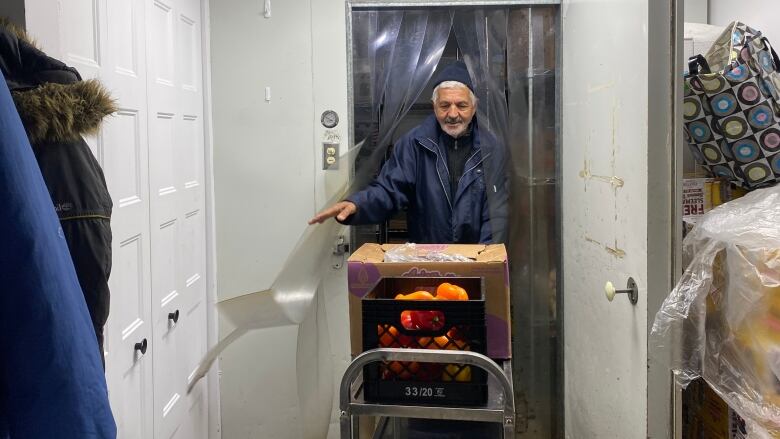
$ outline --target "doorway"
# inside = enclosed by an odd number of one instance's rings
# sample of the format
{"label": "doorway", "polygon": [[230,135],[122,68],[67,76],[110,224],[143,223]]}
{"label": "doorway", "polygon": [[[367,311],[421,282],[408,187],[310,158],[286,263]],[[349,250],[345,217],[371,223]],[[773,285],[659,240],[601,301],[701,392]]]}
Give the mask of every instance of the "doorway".
{"label": "doorway", "polygon": [[[378,172],[396,140],[431,114],[432,81],[438,68],[457,60],[464,61],[474,82],[480,130],[486,130],[506,148],[506,169],[485,169],[486,173],[505,173],[508,179],[507,218],[500,218],[499,200],[489,199],[494,241],[505,243],[509,255],[511,284],[513,369],[518,437],[539,438],[558,437],[563,427],[562,342],[561,296],[558,290],[560,270],[559,99],[559,8],[557,4],[473,5],[458,2],[455,6],[409,7],[373,2],[350,2],[348,32],[351,149],[356,157],[350,189],[361,190]],[[401,211],[383,224],[353,227],[352,240],[356,248],[365,243],[402,243],[408,241],[405,212]]]}

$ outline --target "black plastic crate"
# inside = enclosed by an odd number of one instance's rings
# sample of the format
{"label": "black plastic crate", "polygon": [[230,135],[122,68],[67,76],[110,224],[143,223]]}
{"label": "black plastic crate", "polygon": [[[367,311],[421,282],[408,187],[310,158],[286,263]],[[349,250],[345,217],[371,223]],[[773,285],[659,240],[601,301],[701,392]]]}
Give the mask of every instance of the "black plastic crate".
{"label": "black plastic crate", "polygon": [[[363,351],[380,347],[467,350],[484,354],[486,350],[486,330],[483,280],[479,278],[384,278],[362,299]],[[366,365],[364,369],[364,396],[367,402],[388,403],[452,405],[465,406],[484,405],[487,400],[487,373],[480,368],[459,364],[421,363],[393,361]],[[445,281],[466,289],[470,299],[466,301],[444,300],[394,300],[395,295],[400,292],[407,293],[422,290],[434,293],[437,286]]]}

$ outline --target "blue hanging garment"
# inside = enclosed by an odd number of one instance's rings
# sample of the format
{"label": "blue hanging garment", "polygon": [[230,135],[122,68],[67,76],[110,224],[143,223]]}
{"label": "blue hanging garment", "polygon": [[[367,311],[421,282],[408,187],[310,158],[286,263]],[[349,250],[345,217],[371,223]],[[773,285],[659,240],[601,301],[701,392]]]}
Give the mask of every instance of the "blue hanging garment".
{"label": "blue hanging garment", "polygon": [[0,353],[0,438],[49,439],[116,438],[116,427],[109,405],[106,385],[94,331],[59,222],[37,163],[4,79],[0,74],[0,188],[3,205],[0,211]]}

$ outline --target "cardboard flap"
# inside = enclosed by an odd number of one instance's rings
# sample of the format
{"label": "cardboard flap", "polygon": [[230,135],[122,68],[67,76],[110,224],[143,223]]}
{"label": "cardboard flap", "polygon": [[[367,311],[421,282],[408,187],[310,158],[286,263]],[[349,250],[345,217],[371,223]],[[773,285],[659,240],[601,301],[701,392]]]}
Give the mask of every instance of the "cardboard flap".
{"label": "cardboard flap", "polygon": [[382,262],[384,258],[384,252],[383,247],[378,244],[372,243],[368,243],[363,245],[348,258],[348,262]]}
{"label": "cardboard flap", "polygon": [[[493,244],[489,245],[479,244],[418,244],[417,247],[422,254],[432,251],[436,251],[450,255],[458,254],[479,262],[503,262],[507,259],[505,246],[502,244]],[[394,249],[404,244],[380,244],[369,243],[363,245],[349,257],[349,262],[375,263],[384,262],[384,253]]]}
{"label": "cardboard flap", "polygon": [[507,258],[505,246],[502,244],[487,245],[484,250],[477,256],[476,260],[479,262],[504,262]]}
{"label": "cardboard flap", "polygon": [[445,250],[441,252],[450,255],[459,254],[468,258],[476,260],[481,252],[485,249],[486,245],[457,244],[453,244],[448,246]]}

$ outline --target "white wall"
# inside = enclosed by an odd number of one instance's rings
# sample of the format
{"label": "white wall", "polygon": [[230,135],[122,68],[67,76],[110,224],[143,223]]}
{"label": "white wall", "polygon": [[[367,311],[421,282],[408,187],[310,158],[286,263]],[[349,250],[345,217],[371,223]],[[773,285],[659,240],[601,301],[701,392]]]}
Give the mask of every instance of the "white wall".
{"label": "white wall", "polygon": [[[669,91],[652,85],[663,84],[671,68],[662,62],[669,59],[669,3],[658,0],[567,0],[562,3],[561,142],[561,198],[564,342],[565,438],[632,438],[671,437],[667,434],[650,436],[649,425],[669,424],[668,411],[657,411],[655,391],[669,382],[648,381],[648,352],[647,348],[648,296],[666,287],[668,277],[659,276],[655,268],[668,265],[669,247],[664,255],[660,250],[670,233],[656,234],[659,224],[669,225],[668,181],[659,183],[668,173],[668,128],[655,123],[668,113]],[[606,280],[623,287],[629,277],[635,278],[641,292],[634,306],[624,296],[609,303],[603,293]],[[580,72],[572,67],[588,64],[604,46],[614,48],[612,57],[607,55]],[[619,184],[606,178],[599,180],[595,176],[615,176]],[[657,166],[666,160],[666,169]],[[632,65],[628,71],[620,65]],[[665,41],[660,32],[666,30]]]}
{"label": "white wall", "polygon": [[25,10],[25,22],[28,26],[29,31],[31,26],[35,27],[33,36],[38,44],[43,47],[47,55],[60,59],[63,57],[60,41],[60,21],[55,7],[51,5],[55,1],[49,0],[49,3],[36,3],[34,8],[32,2],[28,0],[28,4]]}
{"label": "white wall", "polygon": [[[313,136],[310,10],[309,1],[273,2],[272,19],[263,18],[263,2],[254,0],[211,1],[211,37],[213,112],[215,151],[215,188],[219,295],[221,299],[242,295],[269,287],[306,225],[306,217],[313,211],[314,161],[311,146]],[[271,101],[265,101],[265,87],[271,88]]]}
{"label": "white wall", "polygon": [[708,0],[684,0],[684,22],[703,23],[708,23]]}
{"label": "white wall", "polygon": [[[218,296],[222,300],[269,288],[307,225],[307,221],[346,179],[346,163],[340,171],[321,171],[321,143],[324,138],[341,138],[341,152],[346,151],[348,138],[345,10],[343,0],[319,0],[271,1],[271,18],[263,17],[263,0],[214,0],[210,2],[215,188],[217,241]],[[225,351],[220,361],[222,426],[223,438],[323,438],[331,421],[334,390],[349,359],[345,269],[330,271],[302,325],[268,329],[249,333]],[[322,110],[335,109],[341,118],[338,127],[328,132],[318,123]],[[265,87],[271,87],[270,103],[265,100]],[[330,425],[331,435],[338,430]]]}
{"label": "white wall", "polygon": [[780,3],[776,0],[742,0],[738,1],[730,0],[709,0],[709,24],[720,25],[724,26],[735,20],[741,21],[756,29],[760,30],[772,42],[776,45],[780,44]]}

